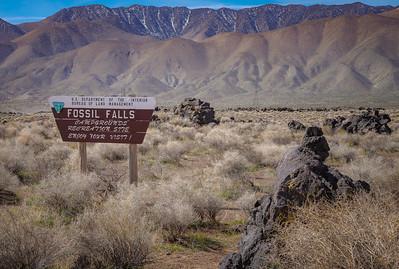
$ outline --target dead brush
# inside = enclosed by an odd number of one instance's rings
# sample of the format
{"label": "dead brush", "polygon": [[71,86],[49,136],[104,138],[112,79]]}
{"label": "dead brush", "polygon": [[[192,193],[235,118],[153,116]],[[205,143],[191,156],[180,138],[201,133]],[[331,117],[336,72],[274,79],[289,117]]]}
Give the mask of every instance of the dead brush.
{"label": "dead brush", "polygon": [[243,156],[241,155],[239,151],[227,151],[223,154],[223,158],[215,163],[214,169],[214,173],[219,176],[235,179],[239,179],[243,177],[243,175],[246,171],[248,168],[250,164],[248,160]]}
{"label": "dead brush", "polygon": [[119,268],[123,269],[140,268],[147,260],[153,244],[153,230],[151,224],[146,221],[135,208],[134,204],[112,199],[101,208],[97,210],[90,209],[84,213],[77,223],[77,237],[79,257],[77,266],[84,268]]}
{"label": "dead brush", "polygon": [[40,192],[46,205],[47,206],[66,218],[65,220],[68,222],[75,218],[85,210],[85,208],[92,206],[96,200],[97,192],[97,187],[100,183],[99,179],[96,175],[92,174],[86,176],[76,173],[67,173],[63,174],[56,174],[44,179],[40,186]]}
{"label": "dead brush", "polygon": [[282,268],[291,268],[328,269],[332,268],[365,269],[375,268],[388,269],[399,267],[399,207],[397,202],[391,194],[384,192],[378,192],[371,195],[364,194],[355,197],[353,201],[340,201],[336,204],[326,203],[317,205],[313,204],[307,207],[298,209],[295,220],[287,227],[281,229],[281,241],[283,246],[281,250],[281,262]]}
{"label": "dead brush", "polygon": [[46,268],[55,268],[58,266],[65,266],[70,263],[74,256],[73,249],[73,242],[67,239],[66,235],[60,227],[49,228],[41,224],[41,216],[30,209],[23,207],[19,207],[6,210],[0,210],[0,269],[21,268],[39,269]]}

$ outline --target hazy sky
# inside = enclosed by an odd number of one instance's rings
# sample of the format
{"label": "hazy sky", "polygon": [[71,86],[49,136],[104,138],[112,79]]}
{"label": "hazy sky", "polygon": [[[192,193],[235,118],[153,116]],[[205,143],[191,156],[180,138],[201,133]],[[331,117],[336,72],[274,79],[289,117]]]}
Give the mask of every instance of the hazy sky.
{"label": "hazy sky", "polygon": [[[202,7],[220,8],[221,7],[240,8],[271,3],[282,4],[302,4],[306,5],[319,4],[339,4],[355,2],[356,0],[351,1],[339,0],[268,0],[218,0],[214,1],[206,0],[136,0],[117,0],[115,1],[105,0],[24,0],[0,0],[0,17],[12,23],[17,23],[40,20],[52,14],[65,7],[93,4],[103,4],[109,7],[128,6],[135,4],[162,6],[175,6]],[[388,5],[399,6],[399,0],[365,0],[361,2],[371,5]]]}

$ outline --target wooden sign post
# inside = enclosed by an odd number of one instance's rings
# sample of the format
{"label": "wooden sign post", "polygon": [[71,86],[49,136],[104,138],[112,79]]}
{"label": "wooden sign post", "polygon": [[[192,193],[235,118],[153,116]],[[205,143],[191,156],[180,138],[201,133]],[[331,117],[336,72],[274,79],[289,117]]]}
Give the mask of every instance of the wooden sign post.
{"label": "wooden sign post", "polygon": [[155,99],[151,97],[112,97],[90,96],[56,96],[48,98],[50,105],[63,141],[68,142],[78,142],[81,161],[81,173],[87,174],[87,156],[86,143],[120,143],[129,144],[129,182],[137,186],[138,178],[137,151],[137,144],[142,144],[145,136],[155,108]]}
{"label": "wooden sign post", "polygon": [[135,184],[136,187],[138,184],[138,171],[137,152],[137,145],[135,144],[130,144],[129,147],[129,180],[130,184]]}
{"label": "wooden sign post", "polygon": [[79,142],[79,146],[80,164],[80,170],[82,174],[86,174],[88,173],[87,160],[87,155],[86,142]]}

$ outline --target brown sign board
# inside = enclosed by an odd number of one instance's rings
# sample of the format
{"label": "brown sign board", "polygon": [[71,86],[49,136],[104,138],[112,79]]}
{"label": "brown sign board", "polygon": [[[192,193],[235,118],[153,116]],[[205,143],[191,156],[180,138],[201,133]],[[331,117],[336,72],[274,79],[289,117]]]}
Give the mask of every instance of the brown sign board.
{"label": "brown sign board", "polygon": [[86,96],[54,96],[49,98],[50,105],[63,141],[70,142],[120,143],[133,144],[142,144],[155,108],[155,99],[151,97],[120,97]]}

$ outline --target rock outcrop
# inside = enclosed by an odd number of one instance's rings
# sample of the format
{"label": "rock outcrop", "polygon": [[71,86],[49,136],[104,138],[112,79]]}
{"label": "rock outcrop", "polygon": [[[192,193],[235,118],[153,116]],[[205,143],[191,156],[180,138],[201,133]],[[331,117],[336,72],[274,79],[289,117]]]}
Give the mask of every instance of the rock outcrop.
{"label": "rock outcrop", "polygon": [[0,205],[13,205],[18,203],[18,198],[16,194],[14,192],[2,189],[0,189]]}
{"label": "rock outcrop", "polygon": [[294,131],[298,131],[305,130],[306,128],[306,126],[300,122],[295,120],[290,120],[292,121],[288,122],[288,126],[290,130]]}
{"label": "rock outcrop", "polygon": [[215,9],[204,8],[196,9],[190,9],[186,7],[161,7],[134,5],[127,7],[110,8],[102,5],[94,5],[66,8],[61,10],[46,20],[47,22],[68,23],[79,21],[104,21],[124,31],[137,35],[147,35],[162,39],[168,39],[176,37],[190,38],[197,33],[202,33],[207,38],[223,32],[255,33],[269,31],[300,23],[305,21],[326,18],[331,18],[344,15],[355,15],[378,14],[395,8],[391,6],[370,6],[360,3],[354,3],[345,5],[317,6],[292,5],[284,6],[274,4],[242,9],[231,9],[227,8]]}
{"label": "rock outcrop", "polygon": [[379,110],[369,110],[359,115],[352,115],[349,117],[347,119],[341,116],[331,119],[326,119],[324,122],[324,126],[327,126],[335,130],[338,129],[342,129],[349,133],[354,134],[356,133],[363,134],[370,132],[374,132],[380,134],[391,134],[392,131],[388,125],[391,120],[390,116],[388,114],[380,113]]}
{"label": "rock outcrop", "polygon": [[239,244],[239,252],[226,256],[220,265],[220,269],[267,268],[268,260],[268,256],[279,247],[274,242],[276,231],[275,227],[280,224],[285,223],[293,217],[293,211],[295,207],[302,206],[308,202],[316,202],[322,200],[333,201],[338,198],[348,198],[358,191],[369,191],[370,187],[366,182],[360,181],[355,181],[323,163],[329,155],[330,148],[320,128],[316,127],[309,127],[306,131],[302,144],[298,147],[293,149],[286,154],[280,162],[277,168],[277,182],[275,188],[274,193],[270,195],[266,195],[256,203],[243,235]]}
{"label": "rock outcrop", "polygon": [[214,108],[212,108],[208,102],[205,102],[199,99],[193,98],[186,98],[182,103],[175,108],[174,113],[181,117],[190,119],[193,122],[197,124],[202,125],[216,122],[215,119],[215,115]]}

